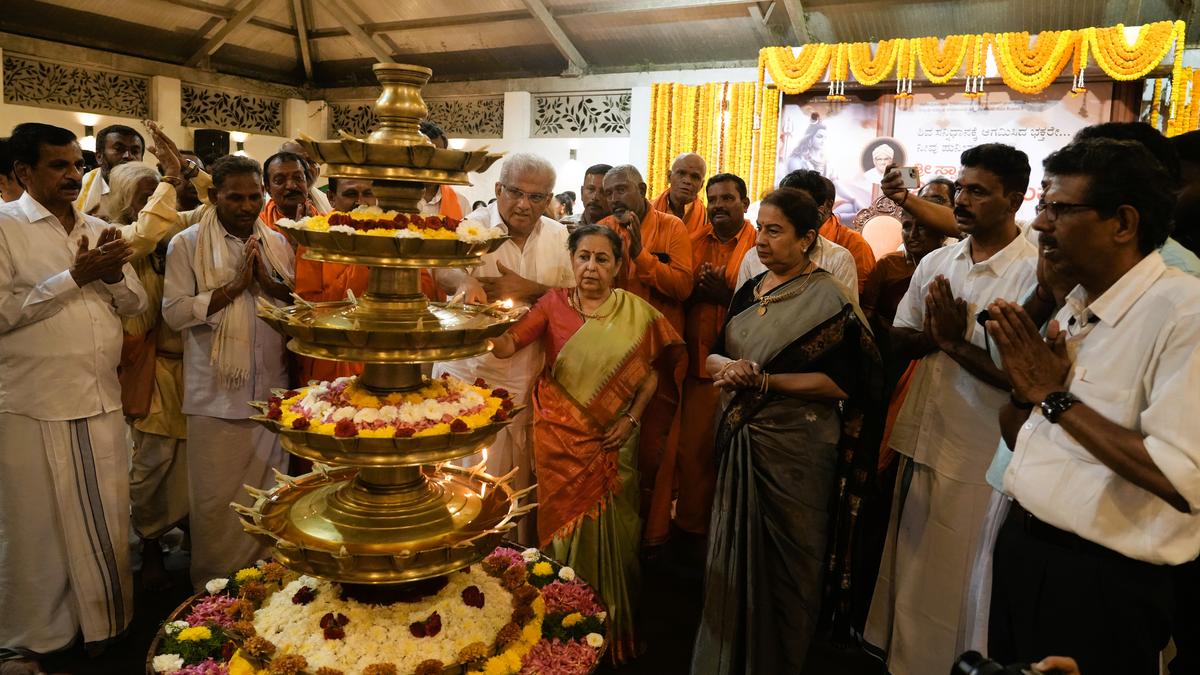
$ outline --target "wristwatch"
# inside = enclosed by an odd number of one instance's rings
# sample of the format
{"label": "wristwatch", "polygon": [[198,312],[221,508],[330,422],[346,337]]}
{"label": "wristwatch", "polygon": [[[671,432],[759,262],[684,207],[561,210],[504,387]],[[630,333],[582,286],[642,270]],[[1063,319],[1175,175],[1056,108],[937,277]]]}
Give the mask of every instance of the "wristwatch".
{"label": "wristwatch", "polygon": [[196,176],[199,172],[199,167],[192,159],[184,159],[183,165],[181,173],[184,179],[190,180]]}
{"label": "wristwatch", "polygon": [[1062,415],[1080,400],[1068,391],[1057,391],[1049,394],[1040,404],[1040,408],[1044,417],[1051,423],[1056,424]]}

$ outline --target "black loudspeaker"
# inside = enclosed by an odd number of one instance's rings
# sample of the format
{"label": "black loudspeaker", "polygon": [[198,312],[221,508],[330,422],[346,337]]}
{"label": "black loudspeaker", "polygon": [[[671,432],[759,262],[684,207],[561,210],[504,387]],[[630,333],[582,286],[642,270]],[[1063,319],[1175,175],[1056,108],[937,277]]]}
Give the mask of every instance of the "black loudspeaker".
{"label": "black loudspeaker", "polygon": [[211,129],[196,129],[194,133],[193,143],[195,152],[206,165],[210,166],[215,159],[230,154],[230,135],[227,131]]}

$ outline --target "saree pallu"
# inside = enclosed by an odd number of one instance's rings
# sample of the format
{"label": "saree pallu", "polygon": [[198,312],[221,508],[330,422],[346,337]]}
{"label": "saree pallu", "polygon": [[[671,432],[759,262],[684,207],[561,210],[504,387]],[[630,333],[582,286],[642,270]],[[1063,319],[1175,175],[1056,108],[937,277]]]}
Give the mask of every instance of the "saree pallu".
{"label": "saree pallu", "polygon": [[[857,514],[871,485],[877,455],[879,423],[868,422],[883,393],[879,355],[865,321],[825,271],[818,271],[811,287],[800,296],[772,304],[764,315],[758,315],[756,304],[732,317],[725,327],[725,355],[755,361],[771,374],[821,372],[816,364],[838,359],[853,381],[838,383],[851,398],[843,402],[808,400],[748,390],[722,396],[724,412],[715,436],[719,461],[705,578],[705,604],[692,662],[691,673],[800,673],[818,626],[831,626],[836,636],[849,635]],[[776,290],[787,292],[789,283]]]}
{"label": "saree pallu", "polygon": [[608,656],[617,664],[635,656],[636,637],[633,621],[634,601],[641,586],[637,551],[641,534],[637,469],[638,433],[634,433],[617,452],[606,452],[601,445],[605,433],[629,408],[640,386],[651,373],[656,359],[667,346],[680,341],[668,322],[655,309],[637,297],[619,290],[596,312],[605,319],[588,319],[561,349],[551,371],[543,373],[534,389],[534,449],[538,483],[538,541],[553,557],[572,567],[599,591],[609,610],[611,648]]}

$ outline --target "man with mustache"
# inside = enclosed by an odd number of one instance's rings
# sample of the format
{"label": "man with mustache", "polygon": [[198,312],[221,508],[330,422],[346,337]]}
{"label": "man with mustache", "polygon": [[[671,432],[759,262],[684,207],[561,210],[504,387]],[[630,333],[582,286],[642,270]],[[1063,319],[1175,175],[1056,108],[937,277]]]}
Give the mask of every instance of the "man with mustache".
{"label": "man with mustache", "polygon": [[263,208],[260,217],[268,227],[278,232],[277,222],[283,218],[298,220],[306,216],[319,214],[317,207],[309,198],[309,178],[307,165],[303,157],[289,152],[280,152],[269,157],[263,165],[267,190],[271,198]]}
{"label": "man with mustache", "polygon": [[675,525],[692,540],[689,552],[702,566],[704,558],[704,537],[707,533],[715,485],[714,424],[720,390],[714,386],[704,364],[725,322],[726,309],[730,303],[743,257],[754,254],[756,229],[744,216],[749,203],[746,185],[742,178],[730,173],[721,173],[709,178],[706,184],[707,220],[703,228],[690,234],[693,259],[693,291],[685,304],[685,340],[688,352],[688,367],[682,390],[681,419],[689,422],[681,426],[678,455],[678,493],[675,511]]}
{"label": "man with mustache", "polygon": [[133,611],[132,575],[129,558],[129,459],[117,372],[122,342],[121,317],[136,315],[146,307],[146,293],[128,262],[133,252],[115,228],[73,206],[81,190],[83,154],[73,132],[45,124],[27,123],[15,127],[8,143],[17,177],[27,191],[17,200],[0,206],[0,449],[0,648],[0,670],[41,672],[28,657],[68,648],[80,631],[89,653],[125,631]]}
{"label": "man with mustache", "polygon": [[256,302],[261,299],[282,307],[292,301],[293,251],[281,234],[270,229],[261,219],[262,199],[261,169],[253,159],[227,155],[211,165],[210,206],[201,207],[198,222],[174,236],[168,248],[163,293],[162,318],[170,328],[182,334],[184,391],[182,411],[187,417],[187,440],[191,534],[191,580],[198,591],[207,581],[259,559],[266,550],[244,531],[229,511],[229,502],[251,503],[242,485],[264,488],[274,485],[273,470],[284,467],[284,457],[277,435],[248,419],[253,412],[246,401],[266,401],[273,389],[287,386],[284,339],[257,316]]}
{"label": "man with mustache", "polygon": [[1169,640],[1177,589],[1171,577],[1200,554],[1200,494],[1196,468],[1200,460],[1200,427],[1196,413],[1200,388],[1200,281],[1166,265],[1159,250],[1170,234],[1174,180],[1142,143],[1095,137],[1076,141],[1046,157],[1042,197],[1034,223],[1046,261],[1057,276],[1076,282],[1043,339],[1026,313],[1016,303],[997,301],[989,306],[987,327],[1012,383],[1013,395],[1000,416],[1003,438],[1014,454],[1003,476],[1003,488],[1014,500],[996,539],[988,643],[992,656],[1016,660],[1039,650],[1072,654],[1083,673],[1146,675],[1159,672],[1159,654]]}
{"label": "man with mustache", "polygon": [[605,198],[603,188],[603,177],[613,166],[606,164],[597,164],[591,166],[586,170],[580,190],[580,196],[583,207],[579,213],[567,217],[562,221],[572,226],[591,224],[597,224],[611,213],[609,206]]}
{"label": "man with mustache", "polygon": [[100,212],[101,197],[109,192],[108,181],[109,174],[113,168],[122,164],[142,160],[145,148],[144,139],[138,131],[125,125],[115,124],[101,129],[97,136],[97,156],[98,167],[87,173],[83,178],[81,192],[75,203],[76,207],[88,214],[106,217]]}
{"label": "man with mustache", "polygon": [[[613,167],[603,178],[604,192],[613,214],[598,223],[615,231],[622,237],[628,254],[618,278],[618,287],[645,299],[665,316],[679,334],[684,334],[684,301],[690,296],[693,286],[691,244],[686,225],[676,216],[655,209],[645,196],[647,188],[639,171],[630,164]],[[686,370],[686,356],[669,350],[656,393],[644,416],[639,449],[639,470],[643,489],[644,541],[652,546],[665,541],[669,532],[670,504],[674,478],[675,454],[679,431],[678,416],[679,394]]]}
{"label": "man with mustache", "polygon": [[[810,255],[817,266],[829,272],[839,282],[852,300],[858,303],[859,297],[858,273],[854,258],[847,249],[818,234]],[[779,187],[795,188],[805,192],[817,202],[825,220],[830,217],[831,212],[823,205],[825,190],[821,176],[814,171],[799,169],[789,173],[779,183]],[[748,280],[768,270],[756,253],[744,256],[735,286],[735,290]]]}
{"label": "man with mustache", "polygon": [[973,318],[995,299],[1018,300],[1035,281],[1037,251],[1014,222],[1028,186],[1030,170],[1026,154],[1003,144],[985,144],[962,152],[954,212],[964,238],[956,244],[935,250],[923,257],[897,310],[891,335],[894,352],[901,358],[920,358],[890,438],[890,447],[903,455],[896,483],[898,509],[894,509],[865,633],[868,642],[885,650],[889,669],[894,675],[918,675],[939,670],[955,658],[962,602],[991,490],[984,476],[999,439],[1000,428],[995,413],[1009,397],[1008,377],[989,358],[984,332]]}
{"label": "man with mustache", "polygon": [[673,161],[668,177],[668,188],[656,198],[652,207],[658,211],[671,214],[683,221],[689,234],[703,230],[706,216],[705,208],[699,197],[699,192],[703,183],[706,170],[706,163],[700,155],[695,153],[683,153]]}
{"label": "man with mustache", "polygon": [[[481,265],[470,270],[438,269],[434,274],[443,290],[468,302],[484,303],[509,300],[518,306],[533,306],[550,288],[575,286],[574,271],[567,246],[568,232],[565,226],[542,215],[555,187],[556,171],[546,159],[530,153],[515,153],[504,158],[495,188],[496,202],[469,215],[470,219],[504,230],[510,238],[495,251],[483,256]],[[540,343],[534,342],[508,359],[499,359],[489,354],[467,359],[434,364],[434,376],[448,373],[469,382],[481,376],[492,386],[507,388],[517,405],[529,404],[533,384],[543,365],[544,355]],[[487,457],[487,472],[499,476],[519,467],[513,486],[520,489],[533,484],[531,436],[532,412],[526,407],[491,443]],[[531,544],[536,542],[536,525],[527,517],[518,527],[518,541]]]}
{"label": "man with mustache", "polygon": [[[308,197],[318,213],[324,214],[330,212],[334,209],[330,199],[323,191],[316,187],[316,183],[321,174],[321,165],[313,160],[303,145],[293,140],[289,140],[280,145],[279,152],[286,152],[294,154],[302,158],[307,169]],[[332,194],[332,178],[330,188]]]}

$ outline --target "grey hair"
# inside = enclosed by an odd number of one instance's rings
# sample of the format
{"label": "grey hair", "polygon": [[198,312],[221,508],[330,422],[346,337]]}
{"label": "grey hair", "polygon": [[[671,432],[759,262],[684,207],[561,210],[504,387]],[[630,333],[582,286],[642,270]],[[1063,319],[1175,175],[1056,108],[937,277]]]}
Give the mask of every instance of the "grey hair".
{"label": "grey hair", "polygon": [[531,153],[516,153],[506,157],[501,165],[499,181],[505,183],[515,182],[519,176],[527,174],[545,175],[549,177],[549,187],[551,191],[556,183],[557,176],[556,171],[551,163],[541,156]]}
{"label": "grey hair", "polygon": [[624,175],[630,175],[634,183],[643,183],[645,182],[639,170],[633,164],[624,164],[613,167],[605,175],[605,179],[618,177]]}
{"label": "grey hair", "polygon": [[132,204],[134,193],[138,183],[145,178],[153,178],[156,182],[161,179],[159,173],[154,169],[139,162],[131,162],[114,167],[110,172],[108,180],[110,191],[101,197],[101,210],[113,224],[129,224],[126,212]]}

